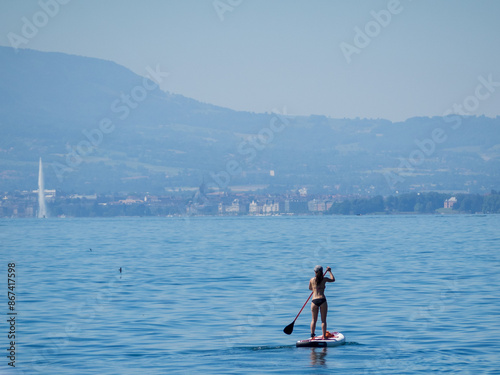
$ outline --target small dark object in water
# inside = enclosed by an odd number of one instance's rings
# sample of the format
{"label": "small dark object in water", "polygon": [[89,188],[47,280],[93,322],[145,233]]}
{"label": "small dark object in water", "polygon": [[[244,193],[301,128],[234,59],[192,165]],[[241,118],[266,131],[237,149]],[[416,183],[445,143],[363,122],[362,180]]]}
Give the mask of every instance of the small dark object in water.
{"label": "small dark object in water", "polygon": [[119,271],[121,274],[122,272],[122,268],[120,266]]}
{"label": "small dark object in water", "polygon": [[90,248],[89,251],[92,252],[92,248]]}

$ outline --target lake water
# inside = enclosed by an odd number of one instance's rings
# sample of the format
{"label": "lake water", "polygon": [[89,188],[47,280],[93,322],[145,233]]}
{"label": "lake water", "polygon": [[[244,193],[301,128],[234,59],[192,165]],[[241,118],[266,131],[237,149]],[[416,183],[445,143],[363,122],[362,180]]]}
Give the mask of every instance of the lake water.
{"label": "lake water", "polygon": [[[431,371],[470,374],[499,374],[500,343],[500,215],[437,216],[359,216],[135,218],[87,219],[0,219],[0,279],[2,283],[0,346],[5,354],[0,357],[0,374],[159,374],[184,373],[227,374],[267,373],[320,374],[332,373],[351,374],[425,374]],[[309,295],[308,284],[316,264],[331,266],[337,281],[327,286],[326,293],[329,305],[328,330],[345,333],[347,345],[331,348],[295,348],[295,341],[308,337],[311,316],[309,303],[298,319],[292,335],[287,336],[282,331],[295,317]],[[11,368],[5,355],[8,344],[7,265],[11,262],[16,263],[16,368]]]}

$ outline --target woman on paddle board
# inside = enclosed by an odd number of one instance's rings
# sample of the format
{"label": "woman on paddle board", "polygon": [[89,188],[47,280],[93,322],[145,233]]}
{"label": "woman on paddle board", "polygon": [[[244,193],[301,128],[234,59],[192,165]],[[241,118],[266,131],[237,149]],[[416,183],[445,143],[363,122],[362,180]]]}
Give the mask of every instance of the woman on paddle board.
{"label": "woman on paddle board", "polygon": [[322,329],[322,339],[326,339],[327,324],[326,321],[328,306],[324,292],[327,282],[334,282],[335,278],[331,271],[330,267],[325,268],[327,272],[329,272],[331,278],[324,277],[322,266],[317,265],[314,269],[315,277],[311,278],[309,284],[309,290],[313,291],[313,298],[311,304],[312,317],[311,326],[311,337],[315,337],[315,330],[319,312],[321,313]]}

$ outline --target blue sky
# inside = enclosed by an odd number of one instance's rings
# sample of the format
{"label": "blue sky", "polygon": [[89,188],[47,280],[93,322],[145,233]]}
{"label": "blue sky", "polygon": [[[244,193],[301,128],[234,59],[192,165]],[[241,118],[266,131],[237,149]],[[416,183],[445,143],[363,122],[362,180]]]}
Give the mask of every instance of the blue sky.
{"label": "blue sky", "polygon": [[[13,33],[22,37],[25,20],[40,24],[36,35],[28,37],[18,47],[46,51],[55,51],[115,61],[141,75],[146,75],[146,67],[160,65],[161,69],[171,74],[161,88],[202,101],[238,110],[265,112],[286,107],[289,114],[315,114],[338,118],[384,118],[398,122],[414,116],[440,116],[457,103],[461,103],[474,93],[481,76],[500,83],[500,21],[500,1],[426,0],[344,0],[181,0],[177,1],[159,0],[56,0],[26,1],[4,0],[0,4],[0,45],[10,46]],[[493,116],[500,115],[500,86],[486,99],[478,102],[471,114]],[[348,45],[358,50],[347,57],[340,45]],[[42,4],[46,4],[54,14],[44,19]],[[369,39],[369,44],[359,36],[355,30],[361,30]],[[380,14],[378,22],[373,14]]]}

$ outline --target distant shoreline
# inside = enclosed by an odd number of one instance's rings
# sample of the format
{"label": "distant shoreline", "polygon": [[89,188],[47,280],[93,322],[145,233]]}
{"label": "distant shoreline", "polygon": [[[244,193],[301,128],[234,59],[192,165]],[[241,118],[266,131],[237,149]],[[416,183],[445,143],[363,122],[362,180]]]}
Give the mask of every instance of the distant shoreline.
{"label": "distant shoreline", "polygon": [[[48,217],[156,217],[239,216],[337,215],[350,216],[379,215],[404,215],[425,214],[432,215],[481,214],[500,213],[500,192],[493,190],[486,195],[460,193],[455,195],[434,192],[420,193],[408,193],[388,196],[358,197],[334,195],[274,194],[247,194],[226,192],[222,194],[208,193],[200,190],[189,196],[158,196],[146,194],[112,195],[59,195],[53,189],[45,197]],[[5,193],[0,201],[0,217],[38,217],[38,192]]]}

